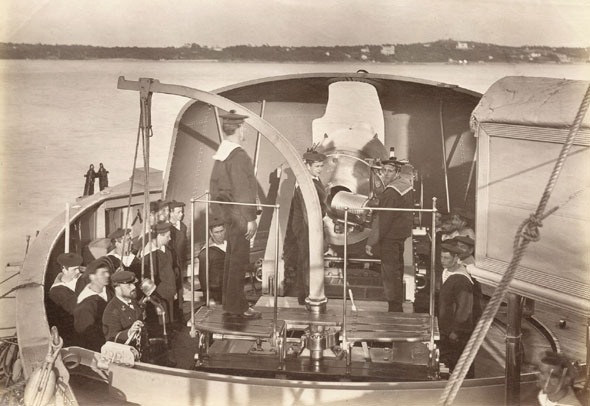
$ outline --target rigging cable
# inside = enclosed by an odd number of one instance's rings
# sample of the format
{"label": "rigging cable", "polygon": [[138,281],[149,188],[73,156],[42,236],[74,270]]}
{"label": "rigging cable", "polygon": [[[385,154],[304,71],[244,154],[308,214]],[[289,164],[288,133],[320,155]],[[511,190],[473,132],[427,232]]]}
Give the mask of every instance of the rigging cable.
{"label": "rigging cable", "polygon": [[438,406],[447,406],[452,404],[477,353],[507,292],[509,286],[528,245],[532,241],[538,241],[540,237],[539,227],[542,227],[542,221],[548,216],[554,213],[560,206],[555,207],[545,212],[545,209],[576,136],[590,104],[590,84],[583,98],[572,126],[565,141],[537,208],[536,212],[523,221],[517,230],[513,245],[513,257],[486,307],[471,336],[438,402]]}
{"label": "rigging cable", "polygon": [[129,226],[129,218],[131,209],[131,205],[133,192],[135,177],[135,172],[138,153],[139,146],[139,142],[141,130],[141,122],[142,118],[140,113],[139,123],[137,132],[135,150],[133,163],[132,172],[130,180],[130,187],[128,199],[127,209],[124,227],[123,244],[123,250],[121,254],[121,264],[123,264],[123,258],[128,254],[128,250],[126,246],[127,234],[127,230]]}

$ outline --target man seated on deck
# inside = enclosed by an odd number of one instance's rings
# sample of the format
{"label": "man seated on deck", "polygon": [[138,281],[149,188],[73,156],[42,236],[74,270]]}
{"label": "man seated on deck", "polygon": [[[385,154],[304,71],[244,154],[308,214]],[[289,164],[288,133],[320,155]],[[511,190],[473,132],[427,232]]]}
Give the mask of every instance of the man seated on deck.
{"label": "man seated on deck", "polygon": [[[442,279],[442,285],[439,297],[439,317],[438,315],[440,334],[440,359],[453,371],[462,352],[469,339],[474,326],[472,321],[474,300],[473,287],[474,283],[464,266],[459,261],[459,256],[462,251],[454,245],[443,243],[441,247],[441,261],[444,268]],[[474,377],[474,367],[472,363],[467,375],[468,379]]]}
{"label": "man seated on deck", "polygon": [[109,285],[110,275],[110,262],[106,257],[101,257],[87,265],[87,271],[90,281],[78,295],[77,302],[74,312],[74,327],[77,334],[78,344],[85,348],[99,352],[105,341],[102,329],[102,316],[108,302],[112,299],[113,295],[112,289]]}
{"label": "man seated on deck", "polygon": [[111,279],[115,292],[115,297],[107,304],[102,317],[102,326],[104,335],[106,340],[115,342],[124,343],[131,337],[136,337],[135,342],[140,344],[144,325],[143,320],[143,312],[137,301],[137,292],[135,284],[137,280],[134,274],[128,271],[121,271],[114,274]]}
{"label": "man seated on deck", "polygon": [[64,342],[64,346],[70,346],[74,344],[74,312],[77,296],[75,292],[76,284],[80,276],[80,266],[83,260],[81,256],[75,253],[62,253],[57,258],[57,262],[61,265],[62,270],[57,276],[49,292],[49,297],[55,306],[48,312],[48,316],[52,322],[58,327],[58,331]]}
{"label": "man seated on deck", "polygon": [[[222,296],[223,278],[225,258],[226,254],[227,242],[225,238],[225,230],[224,221],[220,218],[215,218],[210,222],[209,229],[209,291],[211,303],[222,303]],[[204,245],[198,255],[199,265],[199,272],[198,277],[203,294],[206,295],[207,288],[206,275],[206,245]]]}

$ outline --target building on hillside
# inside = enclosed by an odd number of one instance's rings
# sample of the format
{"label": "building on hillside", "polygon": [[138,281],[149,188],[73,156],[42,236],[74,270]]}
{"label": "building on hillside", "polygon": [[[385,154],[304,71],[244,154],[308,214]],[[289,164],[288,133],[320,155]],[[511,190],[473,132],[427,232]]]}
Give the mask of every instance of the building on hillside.
{"label": "building on hillside", "polygon": [[468,50],[469,48],[469,47],[468,43],[464,42],[457,42],[456,47],[457,50]]}
{"label": "building on hillside", "polygon": [[389,56],[395,55],[395,46],[393,45],[384,45],[383,47],[382,45],[380,52],[382,55]]}

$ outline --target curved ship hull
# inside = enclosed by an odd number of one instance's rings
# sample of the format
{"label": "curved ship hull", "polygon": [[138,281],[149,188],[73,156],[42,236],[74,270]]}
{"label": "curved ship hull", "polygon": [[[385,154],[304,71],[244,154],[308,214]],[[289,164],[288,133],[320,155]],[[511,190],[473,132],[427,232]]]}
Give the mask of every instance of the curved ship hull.
{"label": "curved ship hull", "polygon": [[[313,143],[329,140],[327,152],[332,166],[325,176],[336,202],[344,196],[350,201],[371,194],[366,179],[371,172],[366,160],[387,158],[387,151],[395,148],[397,156],[410,159],[420,176],[420,207],[428,207],[432,197],[439,197],[439,207],[463,206],[475,210],[480,221],[483,208],[475,204],[483,169],[476,166],[479,144],[470,125],[472,113],[480,101],[479,94],[450,85],[393,76],[357,74],[309,74],[266,79],[240,84],[219,90],[215,93],[255,113],[288,141],[286,147],[263,134],[267,127],[250,127],[246,149],[255,163],[261,204],[280,205],[282,214],[277,218],[264,210],[259,222],[259,230],[252,248],[251,262],[261,262],[262,295],[271,295],[277,246],[281,250],[295,181],[302,182],[292,160]],[[359,378],[344,374],[341,379],[329,381],[305,377],[293,379],[286,371],[227,374],[230,362],[215,372],[215,368],[193,371],[141,363],[129,367],[110,363],[106,381],[115,397],[142,404],[160,404],[162,399],[173,399],[180,404],[258,404],[264,402],[275,404],[347,404],[351,403],[390,404],[393,398],[403,404],[434,404],[446,385],[431,369],[417,382],[378,382]],[[181,111],[175,125],[168,163],[162,184],[150,187],[152,199],[159,197],[183,202],[189,207],[207,191],[213,155],[220,140],[218,108],[210,99],[191,100]],[[60,215],[40,233],[23,264],[20,283],[27,285],[17,291],[17,327],[21,357],[28,376],[43,363],[49,344],[50,317],[45,308],[46,294],[59,270],[55,259],[72,241]],[[68,217],[80,236],[72,245],[81,252],[91,241],[108,234],[110,228],[120,226],[127,203],[129,187],[128,183],[109,188],[106,193],[80,200]],[[505,398],[504,375],[465,381],[454,404],[497,404]],[[192,227],[196,236],[206,235],[205,205],[196,206]],[[351,257],[366,238],[366,225],[361,218],[352,233]],[[521,397],[530,399],[534,395],[535,379],[533,374],[523,373],[521,377]],[[84,365],[96,370],[100,355],[83,350],[78,353]],[[407,299],[415,293],[414,258],[410,257],[406,290]],[[310,295],[323,295],[326,276],[322,265]],[[352,286],[356,297],[370,301],[381,299],[366,288]],[[144,185],[136,184],[132,207],[140,207]],[[487,236],[478,232],[478,254],[485,252]],[[338,232],[332,232],[331,242],[338,252],[343,242]],[[431,223],[430,215],[418,219],[421,230]],[[331,215],[330,231],[340,220],[336,209]],[[177,94],[194,97],[189,88]],[[480,275],[487,276],[490,270],[480,269]],[[485,280],[493,284],[498,280],[488,276]],[[283,274],[278,285],[283,286]],[[256,377],[257,373],[270,378]]]}

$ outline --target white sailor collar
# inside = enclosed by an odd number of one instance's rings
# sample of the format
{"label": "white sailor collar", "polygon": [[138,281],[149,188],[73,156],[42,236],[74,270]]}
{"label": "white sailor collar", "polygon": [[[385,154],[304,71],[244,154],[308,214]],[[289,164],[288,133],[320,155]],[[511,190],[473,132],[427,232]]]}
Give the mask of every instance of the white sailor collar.
{"label": "white sailor collar", "polygon": [[[226,239],[222,244],[218,244],[214,242],[210,239],[209,242],[209,248],[216,247],[223,251],[224,252],[226,252],[227,247],[227,243]],[[203,245],[202,249],[201,247],[201,251],[203,251],[206,249],[206,245]]]}
{"label": "white sailor collar", "polygon": [[242,147],[240,145],[231,141],[225,140],[223,140],[219,146],[217,152],[211,157],[215,160],[221,161],[225,161],[230,154],[234,149]]}
{"label": "white sailor collar", "polygon": [[87,298],[96,295],[102,298],[103,300],[108,301],[108,296],[106,291],[106,287],[103,287],[102,291],[99,293],[96,292],[90,288],[90,284],[87,284],[78,296],[77,301],[78,305],[80,303]]}
{"label": "white sailor collar", "polygon": [[465,266],[461,266],[460,269],[452,272],[449,272],[447,268],[446,267],[443,271],[442,278],[443,285],[445,283],[448,278],[454,275],[461,275],[465,277],[469,280],[472,285],[473,281]]}
{"label": "white sailor collar", "polygon": [[402,196],[406,194],[411,190],[412,190],[412,185],[406,180],[400,177],[397,177],[384,188],[391,188],[395,190]]}
{"label": "white sailor collar", "polygon": [[75,278],[68,282],[62,282],[63,272],[60,272],[55,279],[53,284],[50,289],[55,288],[53,287],[63,286],[75,292],[75,287],[79,277],[82,275],[78,274]]}

